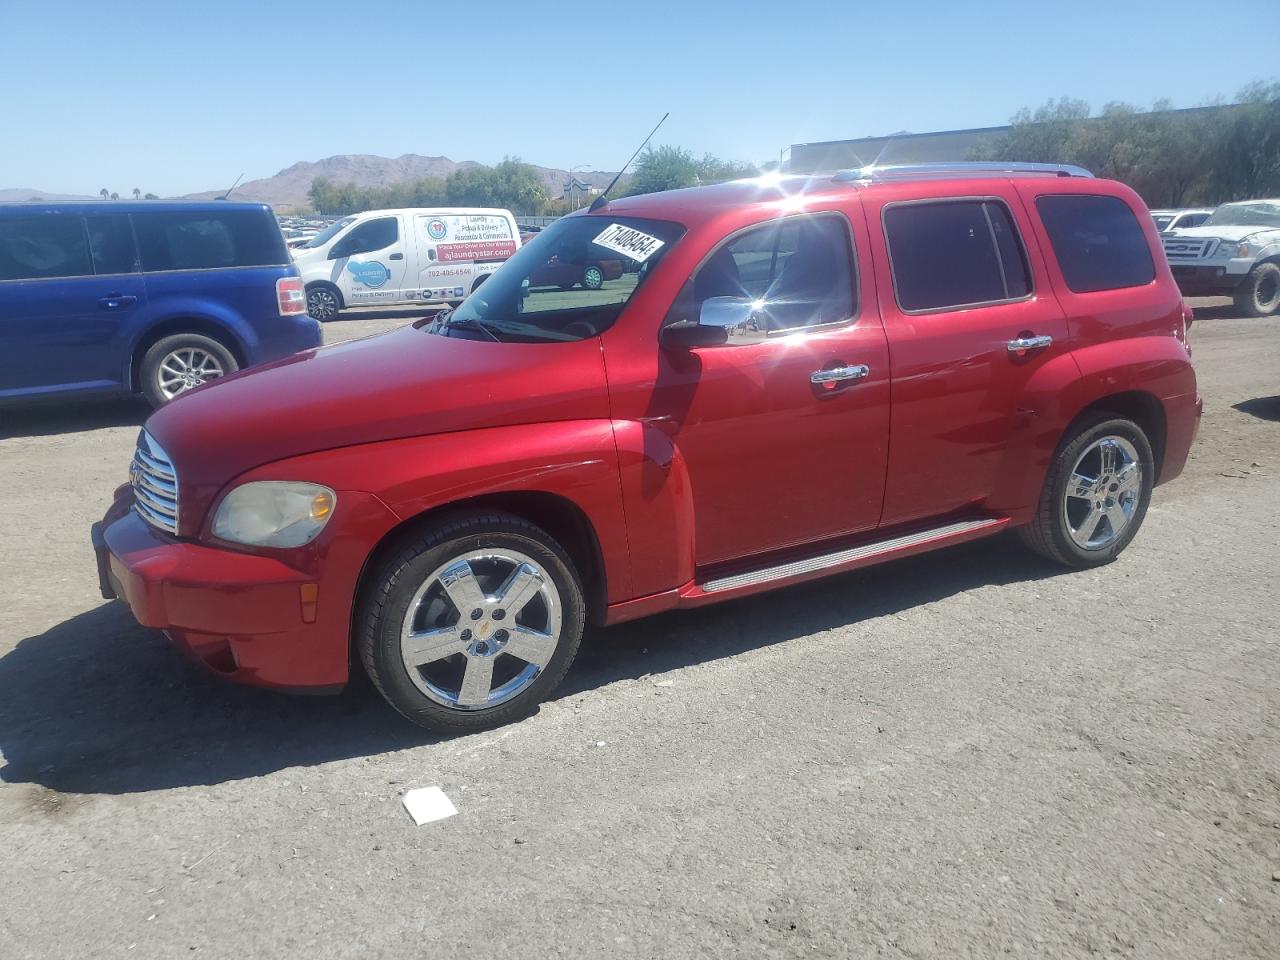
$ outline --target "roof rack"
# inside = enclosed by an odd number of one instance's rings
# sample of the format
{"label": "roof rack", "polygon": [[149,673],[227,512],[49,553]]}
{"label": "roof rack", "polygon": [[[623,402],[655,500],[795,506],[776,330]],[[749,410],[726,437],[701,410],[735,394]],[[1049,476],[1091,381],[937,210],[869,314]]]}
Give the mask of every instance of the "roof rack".
{"label": "roof rack", "polygon": [[1024,162],[957,161],[932,163],[872,165],[837,172],[832,179],[837,182],[878,182],[894,180],[986,175],[1019,174],[1029,174],[1092,178],[1093,174],[1088,170],[1077,165]]}

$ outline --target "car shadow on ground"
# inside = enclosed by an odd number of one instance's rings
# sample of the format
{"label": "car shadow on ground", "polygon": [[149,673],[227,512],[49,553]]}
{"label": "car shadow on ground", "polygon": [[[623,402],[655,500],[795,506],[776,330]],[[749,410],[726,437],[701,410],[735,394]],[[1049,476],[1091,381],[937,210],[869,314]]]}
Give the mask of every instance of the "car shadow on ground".
{"label": "car shadow on ground", "polygon": [[[363,678],[337,697],[293,696],[223,683],[182,659],[161,634],[138,627],[121,603],[104,604],[19,643],[0,663],[0,780],[32,783],[63,792],[120,794],[241,779],[279,770],[440,742],[398,716],[380,700]],[[1007,535],[722,605],[662,616],[589,633],[557,699],[621,681],[671,671],[893,613],[982,586],[1040,579],[1060,570],[1031,556]]]}
{"label": "car shadow on ground", "polygon": [[1234,409],[1256,417],[1260,419],[1276,422],[1280,422],[1280,395],[1275,396],[1255,398],[1232,405]]}
{"label": "car shadow on ground", "polygon": [[13,403],[0,407],[0,440],[22,437],[47,436],[121,426],[141,426],[151,411],[149,404],[139,397],[126,396],[105,398]]}

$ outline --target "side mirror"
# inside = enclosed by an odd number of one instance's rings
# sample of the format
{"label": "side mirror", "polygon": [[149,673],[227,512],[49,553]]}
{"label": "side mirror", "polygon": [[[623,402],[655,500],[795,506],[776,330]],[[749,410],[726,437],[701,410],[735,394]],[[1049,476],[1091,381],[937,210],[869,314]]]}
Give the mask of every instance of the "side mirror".
{"label": "side mirror", "polygon": [[662,330],[662,342],[668,346],[687,347],[758,343],[767,339],[767,327],[754,302],[745,297],[709,297],[702,303],[697,323],[686,321],[669,325]]}

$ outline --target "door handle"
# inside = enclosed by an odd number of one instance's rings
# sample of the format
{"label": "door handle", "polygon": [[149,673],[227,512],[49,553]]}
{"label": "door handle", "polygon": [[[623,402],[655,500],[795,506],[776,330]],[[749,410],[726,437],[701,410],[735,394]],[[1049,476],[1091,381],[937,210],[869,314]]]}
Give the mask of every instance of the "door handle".
{"label": "door handle", "polygon": [[118,309],[122,307],[135,305],[138,297],[130,295],[110,294],[98,300],[99,305],[104,309]]}
{"label": "door handle", "polygon": [[401,253],[391,253],[388,258],[390,260],[403,260],[405,256]]}
{"label": "door handle", "polygon": [[1020,353],[1030,350],[1047,347],[1052,344],[1052,337],[1048,335],[1037,335],[1033,336],[1021,336],[1007,342],[1007,348],[1010,353]]}
{"label": "door handle", "polygon": [[819,385],[843,381],[859,380],[868,376],[870,372],[869,366],[862,364],[844,366],[819,370],[812,373],[810,379],[812,384]]}

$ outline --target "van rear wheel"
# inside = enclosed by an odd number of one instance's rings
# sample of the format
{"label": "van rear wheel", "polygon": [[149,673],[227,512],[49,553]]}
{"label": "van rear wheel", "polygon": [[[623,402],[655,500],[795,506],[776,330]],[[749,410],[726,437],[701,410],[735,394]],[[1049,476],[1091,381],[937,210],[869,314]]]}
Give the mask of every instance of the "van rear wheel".
{"label": "van rear wheel", "polygon": [[1263,317],[1273,315],[1280,307],[1280,265],[1273,263],[1263,263],[1255,266],[1234,292],[1235,306],[1248,317]]}
{"label": "van rear wheel", "polygon": [[187,390],[237,371],[239,366],[233,354],[221,343],[207,336],[193,333],[181,333],[162,338],[150,347],[144,355],[140,368],[141,390],[153,407],[159,407]]}

